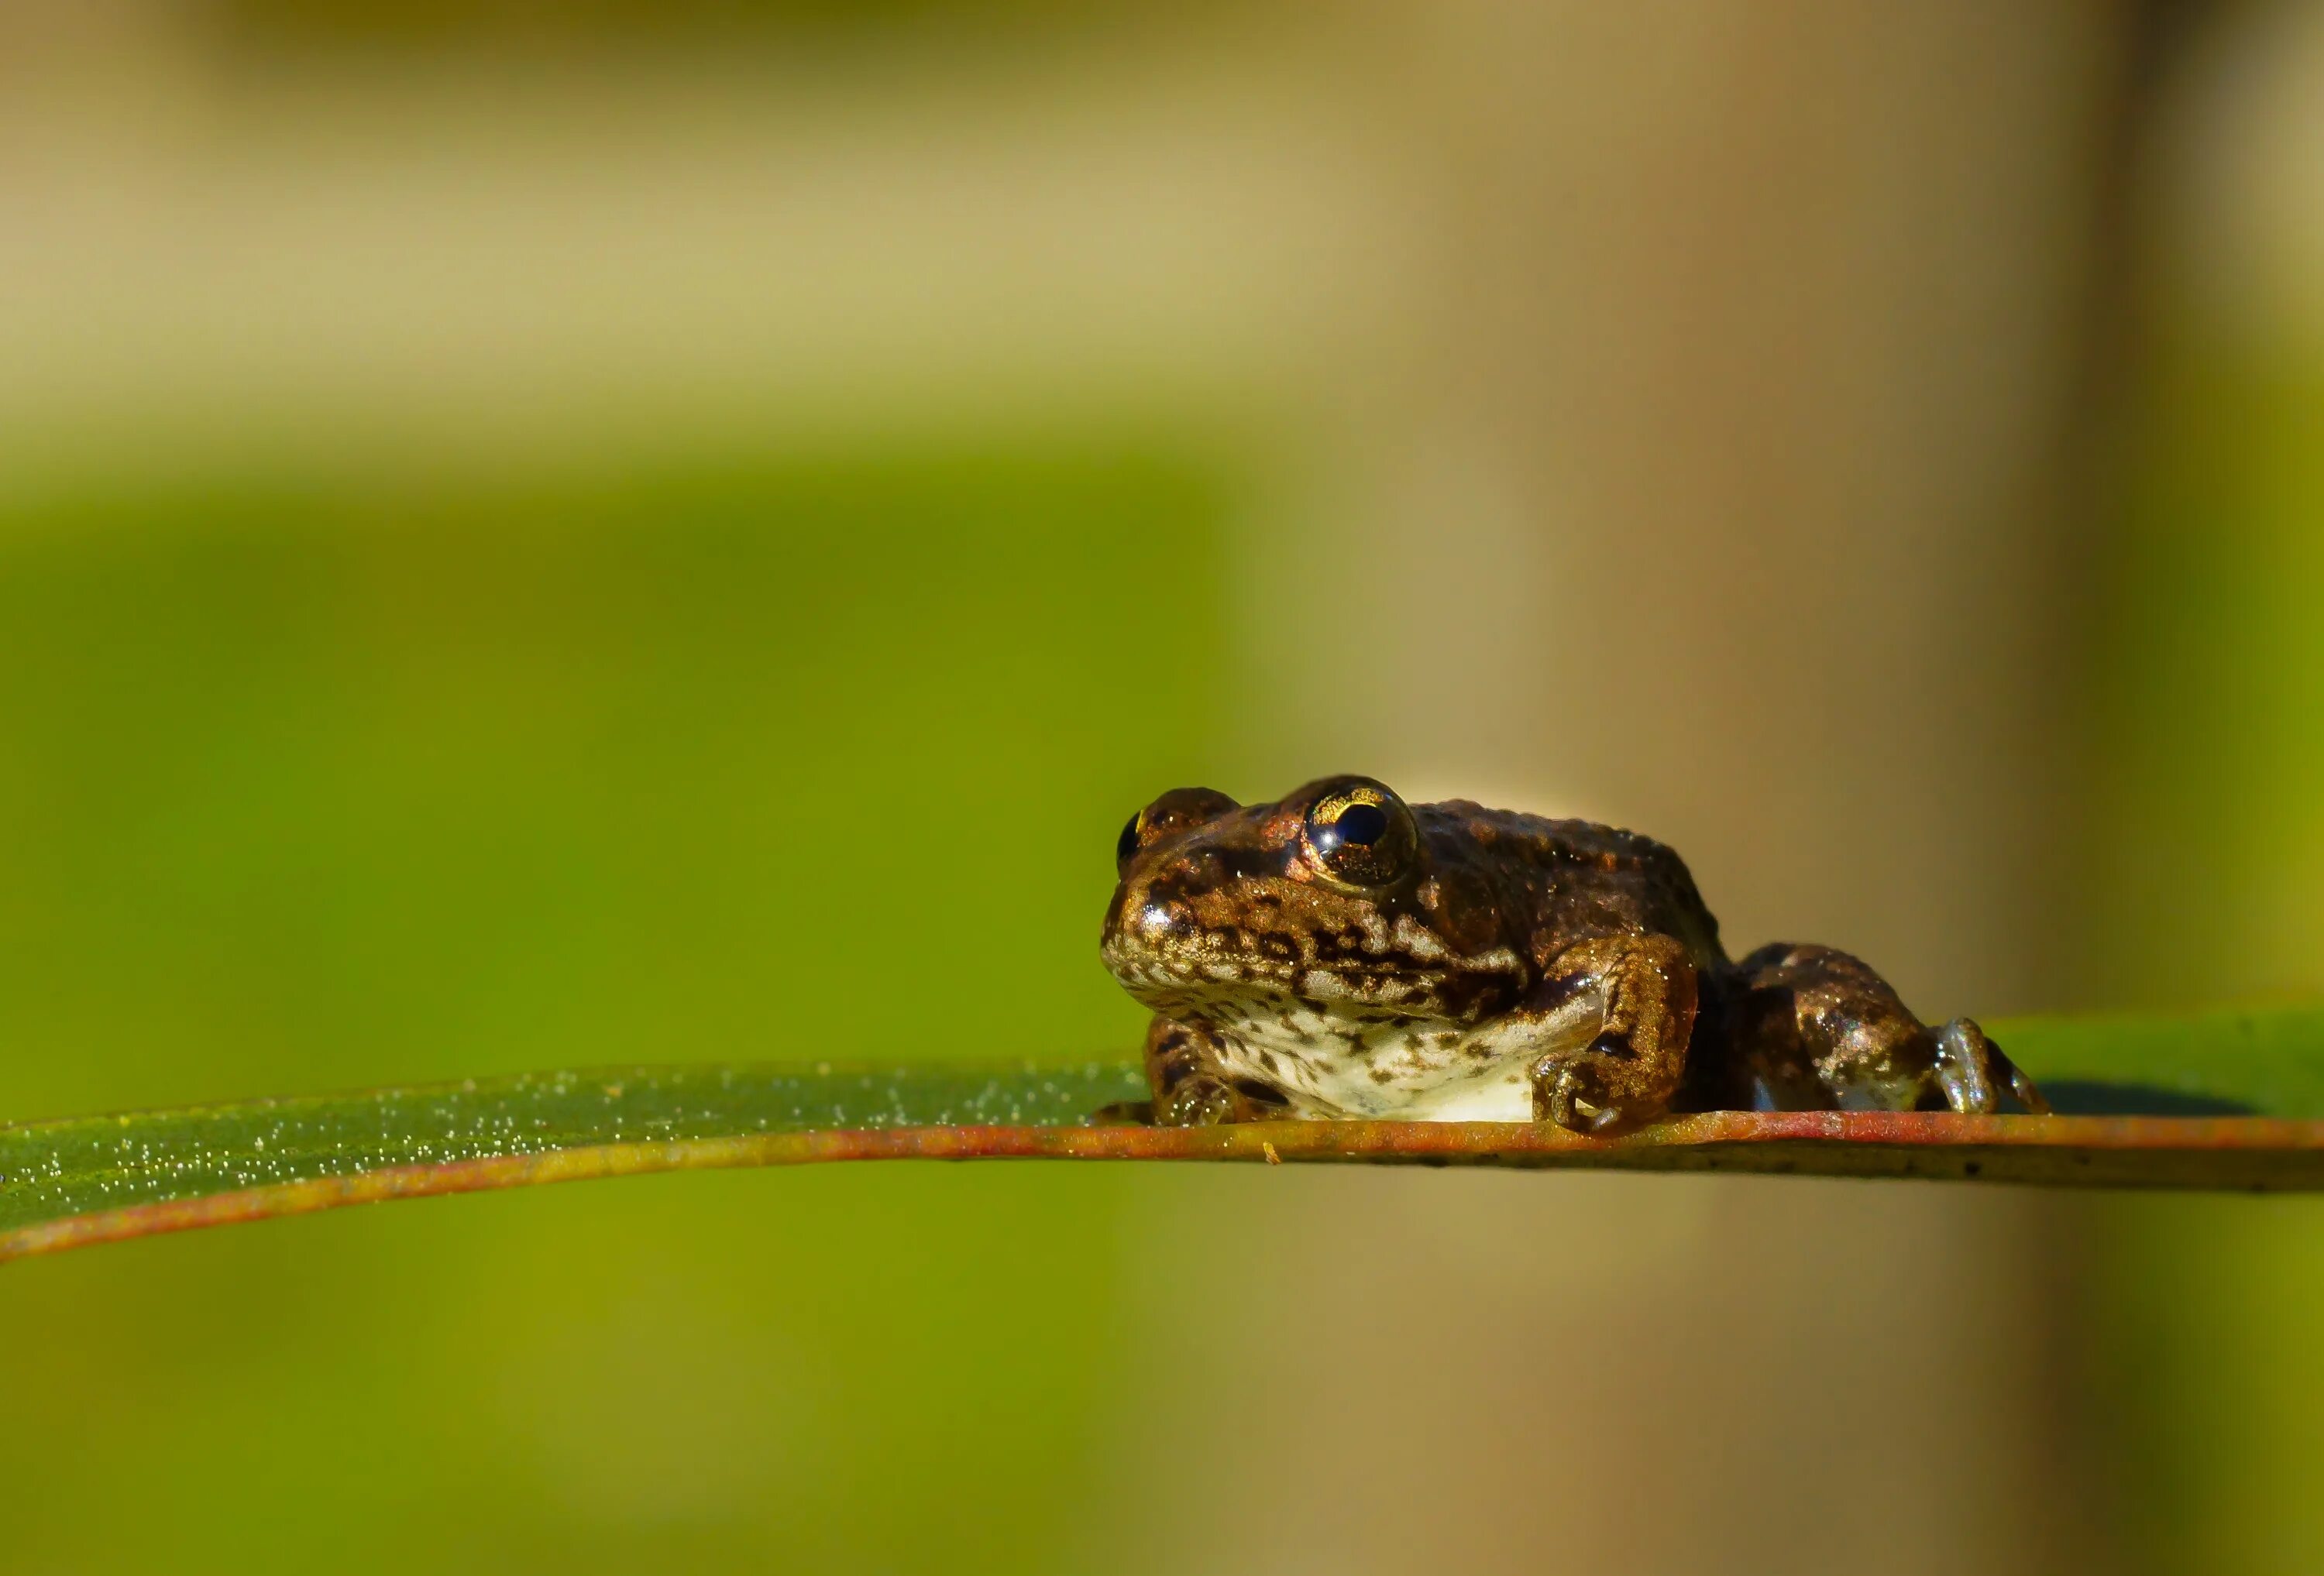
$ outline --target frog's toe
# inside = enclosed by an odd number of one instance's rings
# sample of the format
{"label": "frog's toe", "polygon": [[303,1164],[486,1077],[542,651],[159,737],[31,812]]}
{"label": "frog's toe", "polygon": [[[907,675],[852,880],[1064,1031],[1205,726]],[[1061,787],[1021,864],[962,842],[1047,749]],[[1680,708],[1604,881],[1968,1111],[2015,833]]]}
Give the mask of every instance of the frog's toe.
{"label": "frog's toe", "polygon": [[1545,1057],[1531,1069],[1535,1120],[1575,1129],[1581,1120],[1578,1113],[1580,1080],[1577,1068]]}
{"label": "frog's toe", "polygon": [[1934,1034],[1934,1075],[1949,1108],[1956,1112],[1989,1113],[1997,1109],[1989,1045],[1973,1022],[1958,1018],[1941,1026]]}
{"label": "frog's toe", "polygon": [[1556,1055],[1543,1056],[1532,1068],[1535,1120],[1550,1122],[1580,1134],[1600,1133],[1622,1122],[1625,1115],[1606,1095],[1602,1083],[1588,1064]]}

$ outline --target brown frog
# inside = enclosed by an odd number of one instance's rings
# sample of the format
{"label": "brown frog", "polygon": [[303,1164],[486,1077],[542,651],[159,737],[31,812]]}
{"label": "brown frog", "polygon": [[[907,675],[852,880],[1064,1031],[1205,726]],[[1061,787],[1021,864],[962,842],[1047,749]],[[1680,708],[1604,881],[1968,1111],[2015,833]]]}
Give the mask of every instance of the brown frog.
{"label": "brown frog", "polygon": [[1831,947],[1779,943],[1732,962],[1683,861],[1663,843],[1593,823],[1486,809],[1466,800],[1409,806],[1377,780],[1346,775],[1318,780],[1277,802],[1245,806],[1207,788],[1167,792],[1130,821],[1118,845],[1119,882],[1105,918],[1102,955],[1118,982],[1156,1013],[1145,1047],[1154,1121],[1167,1125],[1314,1118],[1554,1121],[1574,1131],[1599,1131],[1678,1111],[1729,1109],[1997,1111],[2007,1092],[2027,1111],[2049,1110],[2034,1086],[1969,1018],[1923,1026],[1870,967]]}

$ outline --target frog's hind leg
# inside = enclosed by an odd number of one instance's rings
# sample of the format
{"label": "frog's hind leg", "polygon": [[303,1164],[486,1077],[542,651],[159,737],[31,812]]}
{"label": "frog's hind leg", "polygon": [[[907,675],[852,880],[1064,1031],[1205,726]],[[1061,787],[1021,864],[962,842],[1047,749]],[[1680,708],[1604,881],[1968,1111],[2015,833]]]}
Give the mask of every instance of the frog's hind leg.
{"label": "frog's hind leg", "polygon": [[1935,1028],[1919,1022],[1879,974],[1849,954],[1828,947],[1780,944],[1761,949],[1740,961],[1738,995],[1727,1015],[1734,1038],[1735,1065],[1759,1106],[1783,1110],[1808,1106],[1885,1110],[1946,1109],[1965,1112],[1997,1112],[2005,1091],[2029,1112],[2047,1114],[2050,1107],[2033,1083],[1970,1018],[1957,1018]]}

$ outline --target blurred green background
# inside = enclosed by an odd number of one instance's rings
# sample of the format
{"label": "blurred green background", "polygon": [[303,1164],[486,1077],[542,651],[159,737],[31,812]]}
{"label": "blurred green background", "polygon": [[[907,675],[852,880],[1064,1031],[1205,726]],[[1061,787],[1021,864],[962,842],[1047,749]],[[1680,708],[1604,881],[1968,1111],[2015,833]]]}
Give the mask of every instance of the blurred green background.
{"label": "blurred green background", "polygon": [[[285,473],[87,489],[24,502],[1,516],[0,685],[12,734],[5,815],[20,843],[5,901],[7,1037],[53,1051],[7,1067],[9,1108],[51,1113],[347,1080],[439,1078],[538,1064],[775,1055],[984,1055],[1119,1042],[1139,1020],[1091,963],[1091,855],[1157,772],[1198,760],[1205,696],[1220,683],[1216,580],[1225,484],[1194,454],[1031,438],[984,449],[909,442],[809,459],[698,458],[466,478]],[[1127,597],[1157,543],[1167,543],[1183,598]]]}
{"label": "blurred green background", "polygon": [[[1647,23],[1589,5],[1388,5],[1329,20],[1291,6],[287,5],[33,0],[0,22],[0,1118],[618,1060],[1128,1055],[1140,1022],[1093,962],[1114,830],[1159,788],[1204,780],[1255,797],[1327,770],[1642,825],[1683,848],[1738,945],[1792,933],[1860,948],[1933,1014],[2312,998],[2324,982],[2324,27],[2310,5],[1859,10],[1737,0]],[[2282,1571],[2318,1559],[2323,1211],[2304,1200],[2095,1199],[1713,1179],[1220,1175],[1184,1167],[890,1166],[663,1178],[364,1210],[23,1263],[0,1276],[0,1570],[1243,1570],[1858,1569]]]}
{"label": "blurred green background", "polygon": [[[0,581],[9,728],[6,1020],[5,1107],[19,1115],[555,1064],[784,1056],[1011,1056],[1129,1046],[1139,1019],[1089,959],[1116,809],[1197,756],[1204,695],[1215,687],[1220,471],[1189,453],[1033,437],[984,448],[909,442],[809,459],[706,458],[429,480],[296,471],[150,483],[102,478],[10,509]],[[225,1250],[88,1259],[6,1298],[8,1568],[595,1568],[675,1560],[1013,1566],[1073,1555],[1095,1486],[1076,1415],[1130,1359],[1111,1292],[1116,1180],[997,1168],[930,1175],[879,1167],[784,1189],[606,1190],[342,1231],[267,1233]],[[1168,542],[1183,599],[1125,598],[1157,542]],[[97,1524],[58,1483],[140,1505]]]}

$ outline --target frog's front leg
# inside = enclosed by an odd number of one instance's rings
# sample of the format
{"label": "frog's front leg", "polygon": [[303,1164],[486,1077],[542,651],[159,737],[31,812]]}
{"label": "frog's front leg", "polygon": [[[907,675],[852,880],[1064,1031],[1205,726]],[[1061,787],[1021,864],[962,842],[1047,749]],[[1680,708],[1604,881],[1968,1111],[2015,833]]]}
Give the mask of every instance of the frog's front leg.
{"label": "frog's front leg", "polygon": [[1283,1119],[1288,1103],[1279,1092],[1251,1081],[1233,1079],[1222,1070],[1216,1054],[1216,1043],[1207,1029],[1157,1015],[1150,1025],[1145,1046],[1145,1064],[1151,1097],[1154,1126],[1195,1126]]}
{"label": "frog's front leg", "polygon": [[1698,1002],[1697,972],[1683,945],[1667,935],[1635,934],[1594,937],[1568,947],[1545,965],[1543,983],[1508,1023],[1540,1046],[1529,1067],[1536,1118],[1585,1133],[1664,1115],[1681,1084]]}

